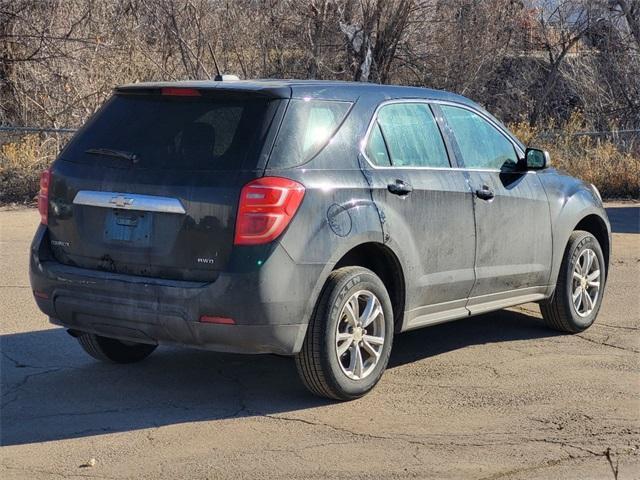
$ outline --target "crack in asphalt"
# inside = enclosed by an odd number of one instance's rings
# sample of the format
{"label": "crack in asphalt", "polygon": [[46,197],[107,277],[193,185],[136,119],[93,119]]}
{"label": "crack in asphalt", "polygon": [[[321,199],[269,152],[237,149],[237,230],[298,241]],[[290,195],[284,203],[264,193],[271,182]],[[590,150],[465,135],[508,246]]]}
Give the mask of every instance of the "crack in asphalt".
{"label": "crack in asphalt", "polygon": [[[215,420],[231,419],[239,417],[243,412],[248,415],[277,421],[294,422],[316,427],[322,427],[355,437],[373,440],[398,441],[413,445],[425,447],[446,445],[465,446],[476,446],[517,445],[523,442],[539,442],[552,443],[580,450],[595,455],[605,455],[583,447],[561,440],[545,439],[524,439],[514,442],[491,441],[487,442],[452,442],[452,438],[471,437],[477,438],[479,435],[443,434],[434,434],[434,436],[448,438],[447,442],[430,442],[398,436],[377,435],[369,433],[355,431],[328,423],[309,420],[301,418],[265,413],[250,408],[246,402],[246,387],[239,378],[226,374],[219,370],[218,374],[236,385],[237,389],[236,393],[238,408],[226,415],[216,415]],[[197,409],[201,411],[203,407],[199,406],[188,407],[183,405],[170,404],[152,407],[147,406],[112,409],[102,409],[86,412],[59,412],[51,414],[29,417],[34,420],[58,417],[74,417],[146,411],[152,410],[173,409],[188,411]],[[8,393],[14,392],[24,386],[30,378],[61,370],[57,368],[28,375]],[[78,434],[99,431],[109,431],[110,429],[94,428],[73,433]],[[491,432],[485,435],[507,436],[512,434],[509,432]],[[17,397],[2,405],[14,402]],[[314,448],[314,446],[307,446],[302,449]],[[544,424],[549,422],[542,420]]]}
{"label": "crack in asphalt", "polygon": [[228,380],[235,384],[237,388],[237,395],[239,407],[229,418],[239,417],[242,412],[252,413],[248,409],[245,399],[245,390],[246,388],[239,378],[232,376],[227,375],[223,373],[222,368],[215,371],[220,376]]}
{"label": "crack in asphalt", "polygon": [[632,348],[623,347],[615,344],[607,343],[609,336],[608,335],[604,341],[599,341],[588,337],[577,334],[573,336],[589,342],[595,344],[599,345],[606,346],[633,353],[640,353],[640,350],[636,350]]}
{"label": "crack in asphalt", "polygon": [[[237,395],[239,406],[238,410],[228,418],[239,416],[243,412],[259,418],[266,418],[272,420],[290,422],[296,422],[311,426],[318,426],[326,428],[355,437],[376,440],[383,440],[404,442],[408,444],[425,447],[439,445],[438,443],[432,443],[401,437],[377,435],[366,433],[353,431],[346,428],[336,426],[329,423],[317,422],[295,417],[289,417],[277,414],[270,414],[251,409],[247,404],[245,400],[245,393],[246,387],[239,378],[225,374],[221,370],[217,370],[218,374],[236,384],[238,388]],[[483,446],[486,444],[470,444],[469,442],[468,446]],[[492,367],[488,367],[497,375],[500,375]],[[460,446],[465,446],[465,444],[457,444]],[[304,449],[314,448],[309,446]],[[447,435],[450,436],[459,436],[457,435]]]}
{"label": "crack in asphalt", "polygon": [[[10,394],[15,393],[22,389],[30,379],[35,377],[62,370],[65,367],[60,367],[47,370],[26,375],[19,382],[15,384],[7,391],[2,393],[2,398]],[[6,404],[1,404],[3,408]],[[12,403],[15,399],[11,401]]]}
{"label": "crack in asphalt", "polygon": [[20,361],[15,359],[5,352],[3,351],[4,352],[0,352],[2,356],[9,360],[9,361],[13,363],[15,368],[45,368],[47,367],[42,367],[34,366],[23,363]]}
{"label": "crack in asphalt", "polygon": [[28,364],[16,359],[11,356],[6,352],[2,351],[0,354],[12,363],[14,364],[14,368],[21,368],[44,369],[49,369],[53,368],[60,369],[78,369],[82,367],[73,365],[57,365],[43,366]]}
{"label": "crack in asphalt", "polygon": [[[567,461],[589,458],[602,457],[607,459],[614,475],[614,480],[618,479],[620,453],[616,454],[615,466],[611,458],[612,451],[610,447],[602,451],[598,451],[566,441],[545,438],[539,439],[523,438],[507,442],[483,442],[479,443],[447,441],[446,443],[440,442],[429,442],[395,436],[381,436],[358,432],[321,422],[315,422],[299,418],[270,415],[262,415],[268,418],[277,420],[297,422],[313,426],[320,426],[361,438],[396,441],[418,446],[412,455],[419,465],[424,463],[418,458],[419,447],[447,446],[464,447],[522,446],[527,443],[546,443],[558,445],[564,448],[571,448],[588,454],[586,455],[576,455],[566,452],[569,457],[546,461],[540,465],[529,466],[496,474],[482,479],[483,480],[494,480],[510,476],[519,473],[555,466]],[[442,434],[438,436],[451,437],[459,437],[464,435],[454,434]],[[502,433],[491,433],[495,435],[511,435],[507,432]],[[308,446],[303,449],[316,448],[319,446]],[[299,458],[299,454],[291,452],[295,455]],[[475,439],[478,435],[472,435]],[[627,451],[626,455],[631,454]]]}
{"label": "crack in asphalt", "polygon": [[621,329],[636,331],[640,329],[639,327],[633,327],[625,326],[613,325],[600,322],[598,322],[594,324],[596,325],[594,326],[603,326],[608,328]]}
{"label": "crack in asphalt", "polygon": [[[233,419],[239,417],[244,413],[248,415],[280,422],[294,422],[308,426],[326,428],[354,438],[377,441],[398,442],[414,446],[412,455],[418,466],[424,464],[420,457],[421,449],[440,446],[463,447],[521,446],[527,443],[547,443],[580,451],[588,455],[575,455],[566,451],[568,457],[548,461],[543,464],[502,472],[486,478],[486,480],[493,480],[528,471],[554,466],[570,460],[593,457],[605,457],[608,462],[615,479],[617,479],[619,468],[619,454],[614,453],[610,446],[602,452],[563,439],[543,438],[517,438],[504,442],[500,437],[512,437],[512,432],[488,432],[481,434],[431,434],[430,436],[443,439],[443,441],[420,440],[400,435],[380,435],[356,431],[324,422],[276,414],[265,413],[251,408],[247,403],[247,387],[238,376],[226,374],[220,369],[216,373],[236,386],[235,396],[238,408],[226,415],[216,416],[215,420]],[[53,417],[67,416],[72,417],[123,413],[159,409],[202,410],[201,406],[186,406],[170,404],[154,407],[149,406],[112,409],[103,409],[87,412],[66,412],[30,417],[35,420]],[[269,450],[275,452],[279,451],[288,452],[302,460],[307,460],[300,452],[335,445],[340,445],[353,443],[348,441],[330,441],[298,448]],[[105,476],[74,474],[62,474],[40,470],[23,470],[28,472],[57,475],[63,478],[73,477],[113,478]],[[27,375],[21,382],[12,389],[13,393],[23,387],[30,378],[54,372],[62,368],[55,368]],[[110,428],[93,428],[75,432],[74,435],[80,435],[101,432],[110,432]],[[22,363],[17,360],[7,356],[16,366]],[[145,438],[150,442],[154,440],[149,432]],[[464,441],[465,438],[481,439],[475,442]],[[590,434],[601,436],[603,432]],[[34,366],[28,368],[44,368]],[[491,436],[498,437],[492,440]],[[483,436],[487,441],[482,441]]]}
{"label": "crack in asphalt", "polygon": [[618,480],[619,468],[618,460],[620,456],[627,456],[632,454],[628,452],[616,453],[616,464],[614,468],[611,458],[610,460],[611,450],[609,446],[604,452],[594,452],[587,450],[588,455],[574,456],[569,455],[569,457],[549,460],[537,465],[513,469],[491,475],[487,477],[483,477],[478,480],[497,480],[503,478],[512,476],[521,473],[553,467],[569,461],[579,460],[602,457],[607,459],[611,467],[614,478],[614,480]]}
{"label": "crack in asphalt", "polygon": [[13,368],[18,369],[26,368],[31,369],[44,370],[37,372],[31,373],[24,376],[16,383],[12,385],[5,391],[3,391],[1,397],[3,399],[12,394],[16,394],[15,397],[7,401],[3,401],[0,408],[4,408],[8,405],[20,399],[18,393],[24,388],[31,378],[56,372],[67,369],[74,369],[79,367],[71,366],[59,366],[47,367],[27,364],[13,357],[6,352],[2,351],[1,355],[13,364]]}
{"label": "crack in asphalt", "polygon": [[614,478],[614,480],[618,480],[619,466],[619,459],[617,455],[616,456],[616,462],[614,467],[614,465],[611,456],[611,451],[608,447],[605,453],[606,458],[611,468]]}
{"label": "crack in asphalt", "polygon": [[[376,435],[368,433],[354,431],[347,428],[335,426],[329,423],[319,422],[293,417],[288,417],[280,415],[266,414],[262,414],[261,417],[283,421],[296,422],[312,426],[318,426],[328,428],[335,431],[357,437],[375,440],[386,440],[404,442],[413,445],[419,445],[425,447],[438,446],[442,445],[464,447],[517,446],[529,442],[537,442],[557,444],[566,447],[571,447],[588,453],[592,455],[602,456],[606,456],[606,451],[599,452],[565,441],[546,438],[539,439],[533,438],[521,438],[514,441],[462,442],[456,442],[452,439],[463,437],[469,437],[478,438],[479,434],[430,434],[430,436],[447,438],[447,442],[430,442],[407,438],[402,436],[394,436]],[[511,436],[512,432],[490,432],[483,435],[486,436],[492,435],[499,436]]]}

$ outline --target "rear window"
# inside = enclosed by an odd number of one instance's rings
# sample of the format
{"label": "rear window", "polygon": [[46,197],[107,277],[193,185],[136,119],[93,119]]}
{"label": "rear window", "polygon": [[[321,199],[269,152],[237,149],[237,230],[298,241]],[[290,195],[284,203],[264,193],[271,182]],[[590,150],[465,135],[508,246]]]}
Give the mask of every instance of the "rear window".
{"label": "rear window", "polygon": [[345,118],[352,104],[348,102],[304,99],[292,99],[289,104],[271,155],[269,164],[270,168],[277,167],[283,168],[303,164],[310,160],[321,151],[335,134]]}
{"label": "rear window", "polygon": [[116,94],[70,143],[63,153],[62,158],[68,161],[125,168],[135,165],[142,168],[212,170],[225,170],[255,167],[264,138],[274,114],[277,101],[262,98],[218,96],[178,97],[154,95],[136,95]]}

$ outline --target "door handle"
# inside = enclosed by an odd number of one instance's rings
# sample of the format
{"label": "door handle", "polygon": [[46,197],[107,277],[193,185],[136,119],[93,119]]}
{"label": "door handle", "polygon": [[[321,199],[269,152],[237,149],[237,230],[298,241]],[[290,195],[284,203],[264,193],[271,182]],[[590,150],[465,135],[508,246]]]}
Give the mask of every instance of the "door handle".
{"label": "door handle", "polygon": [[481,189],[477,189],[476,192],[476,196],[481,199],[486,200],[490,200],[494,198],[495,197],[495,193],[487,184],[483,185]]}
{"label": "door handle", "polygon": [[387,187],[389,192],[396,195],[403,196],[407,195],[413,191],[413,187],[409,184],[401,180],[397,179],[394,183],[390,183]]}

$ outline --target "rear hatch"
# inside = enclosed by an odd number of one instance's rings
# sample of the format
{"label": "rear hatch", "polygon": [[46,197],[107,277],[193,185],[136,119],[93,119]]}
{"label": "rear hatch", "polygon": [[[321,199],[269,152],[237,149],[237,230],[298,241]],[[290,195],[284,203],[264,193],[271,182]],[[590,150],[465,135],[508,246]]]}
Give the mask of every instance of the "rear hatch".
{"label": "rear hatch", "polygon": [[236,213],[241,186],[262,174],[262,168],[282,107],[282,100],[255,94],[173,88],[118,91],[74,138],[64,150],[53,167],[49,198],[49,227],[52,250],[56,259],[65,264],[111,272],[178,280],[213,281],[228,263],[233,243]]}

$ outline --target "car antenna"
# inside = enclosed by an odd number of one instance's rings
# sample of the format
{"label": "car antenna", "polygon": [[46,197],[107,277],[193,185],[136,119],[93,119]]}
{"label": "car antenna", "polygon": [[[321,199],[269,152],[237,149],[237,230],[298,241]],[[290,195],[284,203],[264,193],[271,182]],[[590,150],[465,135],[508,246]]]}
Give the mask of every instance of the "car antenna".
{"label": "car antenna", "polygon": [[207,42],[208,47],[209,51],[214,63],[215,71],[216,69],[216,74],[214,77],[214,81],[221,81],[223,80],[223,76],[221,75],[220,71],[215,55],[211,46],[210,42]]}

